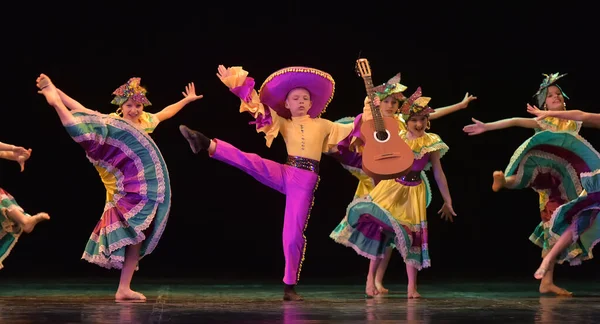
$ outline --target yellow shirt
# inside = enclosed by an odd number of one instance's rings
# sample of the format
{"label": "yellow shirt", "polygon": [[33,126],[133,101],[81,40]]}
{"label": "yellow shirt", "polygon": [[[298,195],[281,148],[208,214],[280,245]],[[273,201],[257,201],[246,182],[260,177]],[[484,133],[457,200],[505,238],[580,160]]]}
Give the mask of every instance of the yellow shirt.
{"label": "yellow shirt", "polygon": [[[353,129],[353,124],[347,124],[335,123],[326,119],[318,118],[312,118],[308,115],[300,117],[294,117],[287,119],[281,117],[273,110],[263,105],[260,101],[257,92],[253,89],[250,102],[241,101],[240,112],[247,112],[253,115],[254,119],[265,115],[265,108],[269,109],[272,120],[270,124],[257,128],[257,132],[261,132],[265,133],[266,145],[270,147],[274,138],[280,133],[286,144],[288,155],[293,156],[297,156],[320,161],[321,154],[328,151],[340,141],[348,136]],[[249,73],[240,67],[233,67],[229,69],[233,74],[220,80],[231,89],[242,85]]]}

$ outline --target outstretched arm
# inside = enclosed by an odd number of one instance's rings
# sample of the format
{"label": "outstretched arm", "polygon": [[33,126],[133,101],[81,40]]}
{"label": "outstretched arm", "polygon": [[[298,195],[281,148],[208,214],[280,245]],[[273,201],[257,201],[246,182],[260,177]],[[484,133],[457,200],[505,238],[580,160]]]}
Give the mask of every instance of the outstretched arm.
{"label": "outstretched arm", "polygon": [[189,103],[199,99],[203,98],[203,95],[196,95],[195,86],[193,82],[186,85],[186,91],[182,93],[184,98],[177,102],[166,107],[159,112],[155,114],[159,121],[160,122],[171,118],[181,110],[185,106]]}
{"label": "outstretched arm", "polygon": [[233,93],[241,100],[239,112],[246,112],[252,115],[255,121],[249,123],[255,125],[257,132],[264,132],[267,146],[270,147],[274,138],[278,136],[282,119],[275,111],[261,103],[257,92],[254,88],[255,83],[254,79],[248,76],[248,72],[244,70],[241,66],[236,66],[227,68],[219,64],[217,76],[229,89]]}
{"label": "outstretched arm", "polygon": [[528,104],[527,107],[527,111],[532,114],[538,116],[534,119],[539,120],[543,119],[547,117],[553,117],[583,122],[585,126],[591,127],[600,128],[600,114],[590,113],[579,110],[567,110],[559,111],[539,110],[536,106],[532,106]]}
{"label": "outstretched arm", "polygon": [[442,117],[468,107],[468,104],[472,101],[477,99],[477,97],[471,95],[467,92],[464,98],[461,102],[448,106],[440,108],[435,108],[435,112],[431,113],[429,119],[432,120]]}
{"label": "outstretched arm", "polygon": [[4,152],[7,151],[11,152],[15,150],[17,147],[13,145],[0,142],[0,151]]}
{"label": "outstretched arm", "polygon": [[26,149],[22,147],[7,144],[0,142],[0,158],[15,161],[19,163],[21,167],[21,172],[24,171],[24,164],[26,160],[28,160],[31,154],[32,149]]}
{"label": "outstretched arm", "polygon": [[512,127],[535,128],[539,127],[535,119],[531,118],[510,118],[488,123],[484,123],[476,119],[472,118],[474,124],[466,125],[462,130],[470,135],[477,135],[487,131],[497,130]]}
{"label": "outstretched arm", "polygon": [[452,201],[447,182],[446,177],[441,165],[441,159],[439,150],[434,152],[432,152],[430,157],[432,165],[434,176],[442,197],[444,201],[442,208],[438,212],[438,214],[441,214],[441,218],[448,220],[452,222],[453,218],[456,214],[453,209],[452,205]]}

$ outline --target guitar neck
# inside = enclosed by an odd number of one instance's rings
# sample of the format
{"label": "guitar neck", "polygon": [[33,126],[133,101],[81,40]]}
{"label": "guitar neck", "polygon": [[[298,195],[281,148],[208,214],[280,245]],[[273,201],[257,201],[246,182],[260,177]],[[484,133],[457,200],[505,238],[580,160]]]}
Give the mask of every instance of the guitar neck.
{"label": "guitar neck", "polygon": [[380,111],[379,106],[375,106],[374,102],[375,94],[374,87],[371,76],[363,76],[364,81],[367,94],[370,100],[371,109],[373,117],[375,124],[375,129],[378,131],[384,131],[385,129],[383,118]]}

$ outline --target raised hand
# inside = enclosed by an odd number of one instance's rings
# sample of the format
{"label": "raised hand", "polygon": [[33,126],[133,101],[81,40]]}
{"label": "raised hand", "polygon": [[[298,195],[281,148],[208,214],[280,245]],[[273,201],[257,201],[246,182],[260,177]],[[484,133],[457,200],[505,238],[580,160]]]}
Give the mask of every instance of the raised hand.
{"label": "raised hand", "polygon": [[192,82],[188,84],[185,89],[185,92],[182,92],[183,96],[191,101],[194,101],[203,98],[203,95],[197,95],[195,90],[195,86],[193,82]]}
{"label": "raised hand", "polygon": [[229,69],[222,65],[219,65],[218,68],[218,72],[216,75],[221,79],[225,78],[231,75],[231,71],[229,71]]}
{"label": "raised hand", "polygon": [[527,104],[527,112],[536,116],[535,120],[541,120],[549,116],[548,111],[542,110],[541,110],[534,105],[534,106]]}
{"label": "raised hand", "polygon": [[463,131],[467,133],[471,136],[480,134],[486,131],[485,124],[480,121],[473,118],[472,117],[473,124],[468,125],[464,126]]}
{"label": "raised hand", "polygon": [[375,106],[376,107],[380,105],[381,101],[379,98],[380,97],[375,96],[373,100],[373,103]]}
{"label": "raised hand", "polygon": [[460,105],[461,109],[467,108],[470,102],[477,99],[477,97],[472,95],[469,95],[468,91],[465,95],[464,99],[461,101]]}

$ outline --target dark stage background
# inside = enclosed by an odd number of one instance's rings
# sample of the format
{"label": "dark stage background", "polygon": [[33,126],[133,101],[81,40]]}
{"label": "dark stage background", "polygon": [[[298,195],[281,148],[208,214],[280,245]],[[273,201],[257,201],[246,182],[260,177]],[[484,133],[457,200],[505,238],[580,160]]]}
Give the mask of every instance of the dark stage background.
{"label": "dark stage background", "polygon": [[[118,271],[108,271],[79,259],[87,239],[102,212],[105,195],[103,185],[80,146],[71,140],[46,100],[36,93],[35,80],[39,73],[47,73],[58,87],[88,107],[108,114],[117,108],[110,104],[112,91],[133,76],[141,77],[153,105],[146,110],[154,112],[180,99],[186,83],[193,81],[204,98],[191,104],[158,128],[153,135],[169,167],[173,196],[169,224],[155,252],[141,261],[138,277],[263,278],[279,281],[284,267],[281,243],[284,197],[236,169],[202,155],[194,156],[177,129],[182,122],[211,136],[221,138],[244,150],[280,162],[287,156],[281,137],[268,149],[262,135],[256,133],[249,115],[238,113],[239,101],[215,76],[218,64],[243,66],[260,84],[272,71],[291,65],[311,66],[329,72],[336,81],[336,95],[324,117],[332,120],[361,113],[365,94],[363,82],[353,71],[359,52],[371,62],[375,83],[382,83],[399,71],[410,95],[420,85],[434,108],[460,102],[467,91],[479,97],[467,109],[433,122],[431,131],[441,135],[451,149],[442,161],[458,216],[454,223],[443,223],[436,213],[443,203],[432,174],[428,173],[435,198],[428,210],[432,267],[421,272],[421,278],[503,276],[530,279],[540,260],[540,250],[527,239],[539,221],[537,194],[531,190],[491,192],[492,171],[504,169],[515,149],[534,132],[526,129],[510,129],[469,137],[461,129],[474,117],[486,122],[511,117],[527,117],[526,104],[537,90],[544,73],[570,73],[559,83],[570,97],[568,108],[598,112],[595,105],[598,70],[592,7],[571,7],[570,3],[513,5],[502,3],[423,2],[418,6],[392,5],[388,2],[331,5],[287,0],[274,5],[252,3],[206,2],[153,5],[148,2],[107,5],[96,2],[74,5],[17,3],[9,14],[15,21],[3,21],[4,82],[0,141],[33,148],[33,154],[22,174],[15,162],[0,161],[1,183],[29,213],[48,212],[53,220],[39,225],[32,235],[24,235],[6,261],[1,276],[77,277],[82,276],[118,276]],[[353,196],[357,181],[335,161],[323,156],[320,183],[307,232],[308,244],[301,284],[325,278],[363,281],[369,261],[328,238]],[[599,261],[592,260],[579,267],[560,266],[557,278],[598,277]],[[404,282],[406,273],[400,255],[395,253],[388,272],[387,282]],[[586,128],[580,133],[593,144],[600,143],[600,131]]]}

